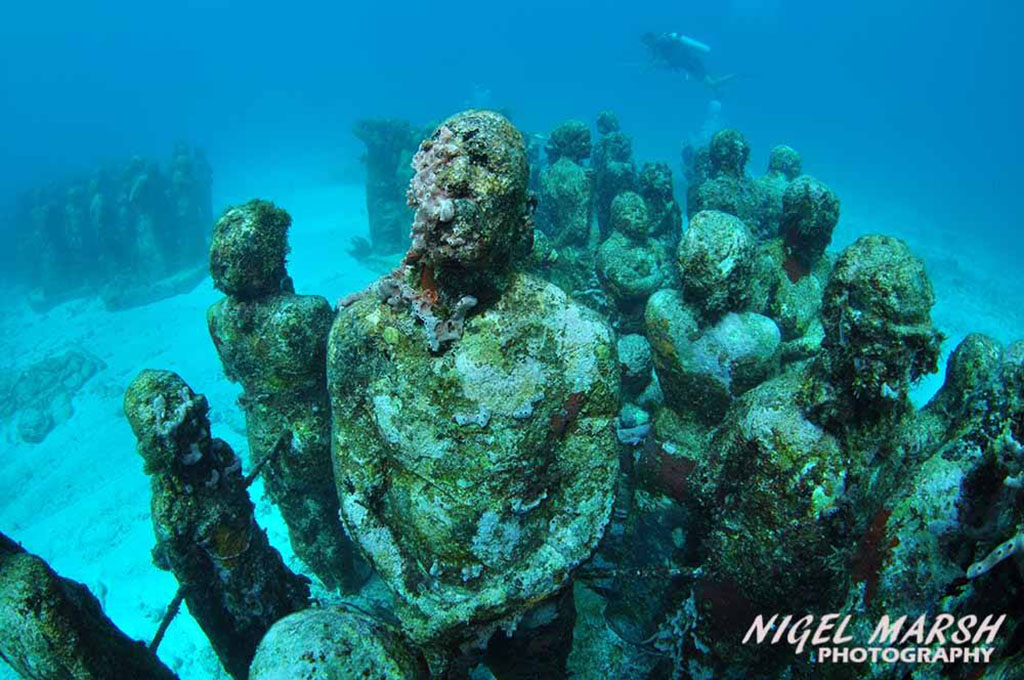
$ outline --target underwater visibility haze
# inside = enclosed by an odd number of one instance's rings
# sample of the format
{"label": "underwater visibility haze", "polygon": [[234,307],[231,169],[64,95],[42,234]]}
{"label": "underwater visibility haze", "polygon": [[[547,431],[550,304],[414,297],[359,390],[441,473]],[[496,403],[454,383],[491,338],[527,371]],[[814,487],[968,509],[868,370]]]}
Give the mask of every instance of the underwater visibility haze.
{"label": "underwater visibility haze", "polygon": [[168,3],[23,3],[6,7],[0,30],[0,284],[3,288],[0,343],[0,678],[474,678],[951,678],[1024,679],[1024,232],[1015,199],[1024,181],[1019,34],[1024,12],[1018,2],[744,0],[661,2],[240,3],[227,1]]}

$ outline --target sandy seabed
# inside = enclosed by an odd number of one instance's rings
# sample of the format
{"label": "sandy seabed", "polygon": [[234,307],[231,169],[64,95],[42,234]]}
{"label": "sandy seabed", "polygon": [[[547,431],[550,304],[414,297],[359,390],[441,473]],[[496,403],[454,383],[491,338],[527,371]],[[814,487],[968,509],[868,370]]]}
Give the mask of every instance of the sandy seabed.
{"label": "sandy seabed", "polygon": [[[124,389],[141,368],[162,368],[176,371],[210,402],[213,434],[228,441],[249,467],[244,418],[237,404],[240,388],[226,380],[206,328],[205,309],[221,297],[208,278],[189,293],[125,311],[107,312],[98,299],[73,300],[39,315],[28,308],[20,294],[8,294],[0,319],[0,365],[11,372],[70,348],[81,348],[101,358],[107,365],[75,395],[73,417],[56,427],[40,445],[20,443],[9,423],[0,434],[0,529],[46,560],[61,575],[86,583],[102,602],[108,616],[130,636],[149,641],[177,587],[172,575],[154,568],[149,556],[154,540],[149,511],[150,487],[121,407]],[[864,233],[887,233],[904,239],[927,264],[938,299],[932,319],[945,334],[944,356],[969,332],[984,332],[1005,343],[1024,337],[1024,283],[1013,284],[1013,253],[1000,253],[935,225],[928,215],[902,205],[859,205],[851,188],[836,187],[843,200],[843,214],[831,248],[837,251]],[[372,281],[377,274],[358,265],[344,252],[350,237],[367,231],[363,187],[335,185],[264,193],[293,215],[289,269],[299,294],[321,294],[332,302]],[[160,648],[160,657],[185,680],[227,677],[198,626],[183,607]],[[285,528],[258,481],[251,491],[259,521],[293,570],[305,571],[290,550]],[[924,379],[915,392],[915,402],[924,403],[941,384],[944,364],[938,375]],[[0,680],[17,677],[0,661]]]}

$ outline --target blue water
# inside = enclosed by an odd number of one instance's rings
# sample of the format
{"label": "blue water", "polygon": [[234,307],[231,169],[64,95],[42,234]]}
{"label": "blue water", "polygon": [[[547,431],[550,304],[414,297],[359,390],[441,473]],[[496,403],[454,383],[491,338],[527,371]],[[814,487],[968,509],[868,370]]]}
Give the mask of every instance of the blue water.
{"label": "blue water", "polygon": [[1003,0],[976,3],[875,0],[825,3],[811,0],[729,0],[725,2],[448,2],[443,4],[404,1],[387,3],[71,2],[7,3],[0,31],[0,197],[61,170],[131,153],[163,154],[174,139],[188,139],[207,149],[223,192],[248,168],[274,165],[310,175],[353,162],[360,150],[349,129],[359,117],[389,115],[424,121],[439,119],[468,104],[507,107],[522,128],[545,131],[568,117],[590,119],[601,108],[614,108],[634,136],[639,158],[663,158],[677,165],[680,141],[701,126],[709,94],[703,87],[650,67],[639,37],[644,31],[680,31],[712,45],[709,70],[742,76],[723,90],[723,114],[765,154],[767,146],[784,140],[803,152],[807,167],[836,183],[853,177],[873,190],[931,205],[937,217],[971,218],[988,237],[1019,233],[1009,195],[1024,177],[1019,119],[1023,93],[1017,42],[1023,12],[1019,3]]}

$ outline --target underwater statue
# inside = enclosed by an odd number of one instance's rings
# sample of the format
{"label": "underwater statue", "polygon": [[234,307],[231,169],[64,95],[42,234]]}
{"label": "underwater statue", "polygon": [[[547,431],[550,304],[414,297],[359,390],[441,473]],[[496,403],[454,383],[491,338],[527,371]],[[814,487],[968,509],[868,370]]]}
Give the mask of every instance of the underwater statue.
{"label": "underwater statue", "polygon": [[764,231],[773,235],[780,232],[783,209],[783,196],[789,184],[802,174],[802,158],[796,150],[786,145],[779,145],[770,149],[767,172],[754,180],[762,195],[761,209],[765,215],[760,221],[766,224]]}
{"label": "underwater statue", "polygon": [[227,672],[237,680],[244,680],[259,641],[276,620],[310,605],[308,580],[289,571],[255,519],[239,460],[225,441],[211,437],[206,397],[194,393],[181,377],[170,371],[143,370],[130,384],[124,397],[124,412],[134,433],[152,488],[152,521],[157,540],[153,553],[155,565],[173,572],[186,605],[210,641]]}
{"label": "underwater statue", "polygon": [[734,398],[771,376],[778,370],[781,337],[775,322],[752,307],[750,296],[754,277],[755,245],[753,237],[742,221],[722,212],[704,211],[694,216],[677,249],[677,260],[680,289],[666,288],[652,295],[646,305],[644,327],[654,355],[654,363],[666,402],[678,411],[707,424],[717,424]]}
{"label": "underwater statue", "polygon": [[202,264],[212,220],[211,169],[202,151],[178,142],[167,166],[139,157],[95,169],[88,176],[63,179],[25,194],[14,220],[16,227],[14,249],[18,252],[19,274],[30,288],[29,301],[34,308],[44,310],[72,298],[99,293],[108,309],[124,309],[192,289],[205,274]]}
{"label": "underwater statue", "polygon": [[389,119],[365,119],[357,122],[353,129],[354,135],[365,144],[366,202],[370,238],[354,237],[349,253],[358,259],[401,254],[408,246],[408,226],[413,214],[407,204],[405,190],[412,175],[410,162],[418,144],[418,133],[408,121]]}
{"label": "underwater statue", "polygon": [[785,363],[806,359],[819,353],[824,336],[820,314],[824,290],[832,270],[834,258],[825,252],[839,219],[839,198],[824,183],[810,176],[799,176],[788,182],[781,197],[780,210],[780,234],[759,244],[755,266],[755,280],[750,294],[759,308],[778,325],[782,340],[781,359]]}
{"label": "underwater statue", "polygon": [[741,219],[758,239],[775,236],[778,229],[773,229],[769,202],[766,198],[761,186],[746,174],[746,167],[750,154],[750,148],[744,136],[736,130],[727,129],[715,132],[706,150],[699,150],[689,158],[687,200],[687,213],[690,218],[702,210],[715,210],[733,215]]}
{"label": "underwater statue", "polygon": [[597,248],[596,269],[602,285],[616,304],[617,317],[614,322],[616,330],[621,333],[639,332],[642,328],[644,307],[647,300],[656,291],[672,282],[674,274],[670,265],[670,257],[664,244],[651,236],[651,221],[645,201],[638,193],[627,191],[616,196],[610,207],[610,236]]}
{"label": "underwater statue", "polygon": [[[694,519],[692,530],[705,551],[702,572],[693,589],[694,634],[713,649],[711,656],[690,650],[722,673],[724,662],[780,671],[783,665],[804,662],[772,648],[743,646],[737,643],[756,613],[783,611],[840,611],[850,582],[859,582],[869,602],[874,588],[872,574],[857,569],[854,538],[883,508],[915,462],[914,453],[902,445],[904,431],[915,426],[908,387],[919,376],[936,370],[939,335],[931,323],[930,311],[935,299],[921,262],[897,239],[868,235],[842,252],[825,288],[823,312],[825,340],[820,357],[750,389],[731,406],[703,453],[694,458],[689,499]],[[846,559],[855,566],[847,573]]]}
{"label": "underwater statue", "polygon": [[791,147],[780,145],[771,149],[767,174],[752,179],[745,170],[751,152],[742,133],[728,129],[715,132],[708,147],[684,149],[684,162],[688,184],[687,205],[691,223],[701,211],[717,211],[738,217],[754,236],[756,252],[750,267],[754,270],[742,288],[749,309],[770,317],[780,329],[782,342],[781,357],[784,363],[805,359],[818,354],[823,336],[819,315],[824,286],[831,271],[833,259],[825,253],[839,218],[839,199],[831,189],[818,179],[802,174],[802,159]]}
{"label": "underwater statue", "polygon": [[[333,424],[335,471],[344,523],[396,598],[396,612],[408,636],[428,651],[434,673],[457,661],[460,649],[470,654],[492,635],[501,640],[522,617],[505,655],[514,654],[516,639],[558,624],[572,574],[593,552],[609,518],[618,467],[618,451],[611,425],[618,410],[618,373],[613,336],[607,322],[553,285],[517,269],[517,262],[529,251],[532,232],[527,191],[528,171],[521,133],[496,112],[467,111],[446,120],[421,144],[409,193],[416,210],[411,248],[400,268],[342,303],[329,338],[328,372]],[[564,641],[544,654],[518,655],[519,664],[551,664],[538,678],[563,671],[569,637],[547,634],[546,639]],[[549,614],[530,616],[540,606]]]}
{"label": "underwater statue", "polygon": [[545,145],[548,166],[552,166],[562,158],[566,158],[578,165],[582,165],[586,159],[590,158],[592,149],[590,127],[581,120],[570,120],[556,127],[551,133]]}
{"label": "underwater statue", "polygon": [[534,240],[533,257],[536,263],[532,271],[558,286],[573,298],[601,312],[609,311],[610,305],[598,281],[594,265],[596,235],[593,227],[594,205],[594,177],[592,168],[585,164],[591,153],[590,129],[580,121],[570,121],[557,127],[551,134],[546,145],[548,164],[539,172],[538,205],[535,218],[537,227]]}
{"label": "underwater statue", "polygon": [[[974,333],[964,338],[949,357],[943,387],[919,413],[915,426],[905,437],[907,449],[919,462],[889,501],[871,520],[857,545],[854,564],[859,570],[847,599],[875,615],[918,617],[924,611],[939,611],[959,618],[991,612],[1013,616],[1017,610],[1012,595],[1019,580],[1024,517],[1021,500],[1024,455],[1024,340],[1006,346],[985,335]],[[1013,643],[1015,624],[1008,623],[995,645],[1001,658],[993,658],[988,677],[1019,677],[1024,669],[1024,659]]]}
{"label": "underwater statue", "polygon": [[[555,127],[546,142],[548,164],[539,171],[535,236],[531,270],[564,290],[568,295],[610,319],[619,333],[639,331],[644,301],[657,289],[671,286],[676,274],[667,255],[675,249],[682,231],[682,214],[674,194],[672,171],[666,163],[645,163],[638,173],[632,158],[631,139],[619,130],[618,118],[611,111],[603,111],[597,119],[598,140],[593,146],[589,128],[581,121],[572,120]],[[614,205],[618,200],[622,203],[616,218]],[[628,211],[633,216],[626,220],[621,219]]]}
{"label": "underwater statue", "polygon": [[601,239],[607,238],[610,232],[610,218],[611,204],[615,197],[624,191],[635,191],[637,187],[637,177],[632,148],[632,138],[620,130],[618,119],[613,112],[606,111],[599,114],[597,125],[599,137],[594,147],[593,154],[595,210]]}
{"label": "underwater statue", "polygon": [[551,241],[552,247],[560,249],[566,247],[586,248],[590,243],[592,208],[592,184],[590,174],[582,165],[563,155],[543,170],[540,179],[541,188],[539,198],[538,225]]}
{"label": "underwater statue", "polygon": [[647,208],[650,225],[650,235],[659,239],[665,247],[671,250],[677,246],[683,227],[681,208],[676,200],[672,172],[667,163],[644,163],[639,172],[637,192],[641,195]]}
{"label": "underwater statue", "polygon": [[368,575],[368,566],[358,557],[338,518],[338,500],[332,477],[330,442],[330,412],[326,381],[326,341],[334,313],[328,301],[320,296],[295,294],[285,266],[290,215],[268,202],[256,200],[228,209],[215,225],[210,252],[210,269],[216,287],[228,295],[210,308],[207,317],[210,334],[228,378],[242,384],[249,447],[256,459],[280,449],[266,464],[262,475],[269,494],[281,510],[296,555],[306,563],[328,589],[356,590]]}
{"label": "underwater statue", "polygon": [[144,643],[131,640],[105,615],[99,601],[86,586],[56,574],[44,560],[26,551],[9,537],[0,532],[0,659],[25,679],[79,678],[86,680],[113,680],[117,678],[144,678],[156,680],[172,680],[177,677]]}
{"label": "underwater statue", "polygon": [[[410,246],[398,268],[331,307],[322,296],[296,294],[286,269],[288,213],[260,199],[227,209],[214,228],[209,263],[215,286],[227,296],[210,307],[206,320],[226,375],[241,384],[253,470],[246,478],[230,446],[211,436],[207,402],[171,371],[141,371],[128,388],[123,405],[151,481],[155,563],[176,575],[182,598],[232,678],[531,678],[893,677],[889,664],[824,665],[786,645],[741,643],[757,614],[851,614],[856,634],[866,636],[877,617],[1006,610],[1012,619],[992,642],[1004,656],[987,667],[960,664],[950,677],[1021,677],[1019,593],[1024,560],[1024,341],[1005,346],[979,333],[964,337],[949,358],[943,387],[923,409],[910,401],[914,383],[938,370],[943,335],[932,322],[935,296],[924,266],[902,240],[880,235],[863,236],[837,254],[828,252],[840,215],[840,199],[824,182],[805,174],[795,150],[777,145],[762,178],[746,175],[750,149],[740,132],[725,129],[687,156],[688,222],[684,230],[667,165],[650,163],[636,171],[630,141],[609,111],[598,116],[596,143],[583,123],[562,124],[547,140],[548,165],[539,172],[538,229],[522,133],[497,112],[469,110],[446,119],[423,140],[412,159]],[[72,667],[98,679],[84,648],[99,649],[139,677],[173,677],[149,650],[118,632],[90,594],[0,534],[0,622],[0,655],[27,677],[52,677]],[[260,471],[288,526],[292,547],[328,590],[311,599],[308,579],[290,571],[256,522],[246,488]],[[58,222],[88,234],[80,195]],[[59,208],[38,200],[37,218],[48,223]],[[15,614],[43,593],[41,616]],[[939,677],[940,664],[931,664],[920,677]]]}

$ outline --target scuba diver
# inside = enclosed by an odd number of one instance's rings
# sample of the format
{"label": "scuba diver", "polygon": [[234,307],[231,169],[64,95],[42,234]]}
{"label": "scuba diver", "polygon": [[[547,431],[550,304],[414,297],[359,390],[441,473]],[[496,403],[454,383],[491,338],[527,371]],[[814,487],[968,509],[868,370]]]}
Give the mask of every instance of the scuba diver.
{"label": "scuba diver", "polygon": [[701,56],[710,52],[710,47],[701,42],[674,32],[657,34],[648,32],[642,36],[642,40],[649,50],[654,61],[675,72],[683,72],[688,79],[693,79],[703,83],[713,89],[734,77],[733,75],[714,77],[708,74]]}

